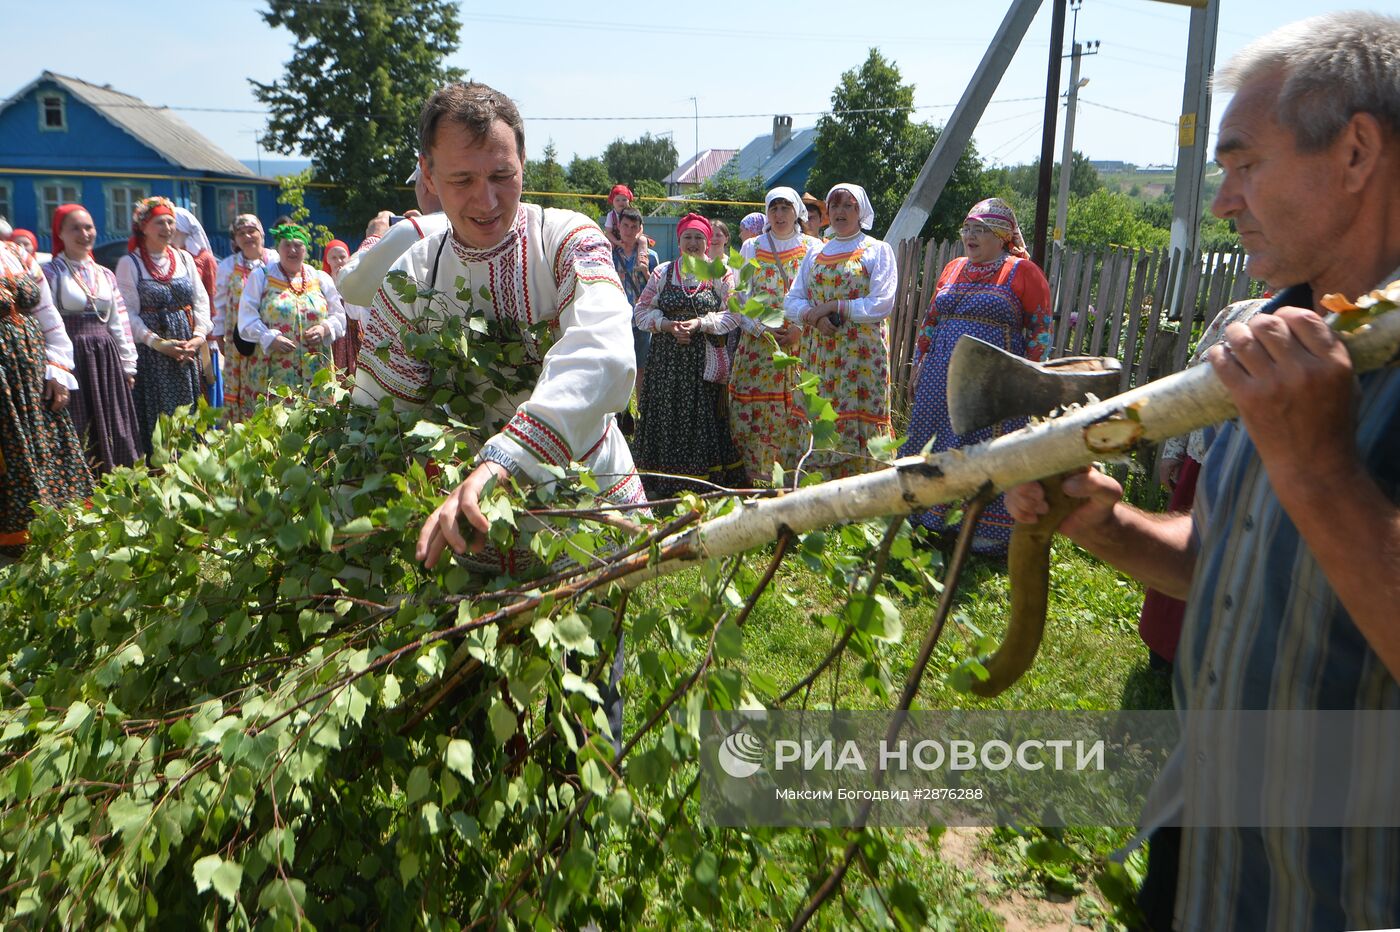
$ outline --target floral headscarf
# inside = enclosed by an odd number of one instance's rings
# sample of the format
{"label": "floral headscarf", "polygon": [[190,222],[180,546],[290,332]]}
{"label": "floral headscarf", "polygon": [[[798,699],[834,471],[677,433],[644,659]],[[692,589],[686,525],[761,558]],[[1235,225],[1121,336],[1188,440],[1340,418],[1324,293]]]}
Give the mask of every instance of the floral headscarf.
{"label": "floral headscarf", "polygon": [[766,220],[765,215],[758,212],[751,212],[742,218],[739,226],[741,235],[756,236],[762,233]]}
{"label": "floral headscarf", "polygon": [[251,227],[257,229],[259,233],[265,233],[263,226],[257,215],[245,213],[236,216],[230,227],[230,236],[233,237],[242,229]]}
{"label": "floral headscarf", "polygon": [[977,203],[969,212],[965,221],[979,222],[987,226],[1006,246],[1008,252],[1021,258],[1030,258],[1012,207],[1004,199],[992,197]]}

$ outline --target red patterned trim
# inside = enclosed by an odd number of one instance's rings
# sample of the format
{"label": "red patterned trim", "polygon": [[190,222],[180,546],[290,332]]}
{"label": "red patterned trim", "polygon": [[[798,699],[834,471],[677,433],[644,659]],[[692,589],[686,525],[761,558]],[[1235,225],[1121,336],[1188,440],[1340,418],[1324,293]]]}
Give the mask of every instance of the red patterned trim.
{"label": "red patterned trim", "polygon": [[512,436],[536,454],[541,460],[557,466],[566,466],[572,459],[568,446],[555,430],[524,412],[519,412],[505,425],[504,432]]}
{"label": "red patterned trim", "polygon": [[645,501],[645,493],[643,485],[637,473],[633,471],[602,494],[603,498],[618,504],[633,504]]}

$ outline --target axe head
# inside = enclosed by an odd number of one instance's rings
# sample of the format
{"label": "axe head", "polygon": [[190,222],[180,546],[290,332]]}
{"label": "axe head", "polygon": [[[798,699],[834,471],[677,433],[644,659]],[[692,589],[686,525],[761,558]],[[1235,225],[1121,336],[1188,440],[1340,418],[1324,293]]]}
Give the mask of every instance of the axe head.
{"label": "axe head", "polygon": [[1113,357],[1066,357],[1043,363],[1035,363],[970,335],[963,335],[956,344],[950,359],[947,376],[947,400],[952,428],[960,435],[989,427],[1004,419],[1023,416],[1045,416],[1059,406],[1084,402],[1090,393],[1101,399],[1118,393],[1121,363]]}

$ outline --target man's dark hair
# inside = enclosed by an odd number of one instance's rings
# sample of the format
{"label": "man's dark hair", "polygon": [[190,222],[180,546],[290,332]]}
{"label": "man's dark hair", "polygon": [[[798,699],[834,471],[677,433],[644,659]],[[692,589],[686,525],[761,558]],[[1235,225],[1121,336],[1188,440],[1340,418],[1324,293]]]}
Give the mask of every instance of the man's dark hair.
{"label": "man's dark hair", "polygon": [[643,218],[639,210],[629,206],[621,211],[618,215],[618,221],[625,219],[636,220],[639,224],[643,222]]}
{"label": "man's dark hair", "polygon": [[521,161],[525,161],[525,148],[523,122],[516,105],[508,97],[487,85],[477,82],[455,82],[443,86],[434,92],[424,104],[419,118],[419,150],[429,159],[439,123],[445,118],[456,122],[477,138],[486,137],[494,121],[501,120],[513,131]]}

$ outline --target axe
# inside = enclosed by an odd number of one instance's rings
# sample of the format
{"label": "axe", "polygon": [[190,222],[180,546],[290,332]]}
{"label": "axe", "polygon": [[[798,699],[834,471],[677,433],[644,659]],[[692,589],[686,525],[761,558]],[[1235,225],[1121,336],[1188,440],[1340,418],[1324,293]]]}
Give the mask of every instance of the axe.
{"label": "axe", "polygon": [[[1117,394],[1122,364],[1115,358],[1077,356],[1036,363],[966,334],[956,344],[948,365],[946,396],[951,423],[956,434],[968,434],[1012,417],[1045,416],[1059,408]],[[982,697],[995,697],[1019,679],[1031,667],[1042,639],[1048,603],[1050,551],[1054,532],[1063,519],[1081,502],[1063,494],[1058,477],[1045,482],[1048,511],[1034,524],[1018,524],[1013,530],[1008,555],[1012,615],[1000,647],[989,657],[979,658],[989,677],[971,682],[971,691]],[[942,602],[949,606],[981,511],[996,495],[989,487],[968,502],[961,531],[950,562]]]}

